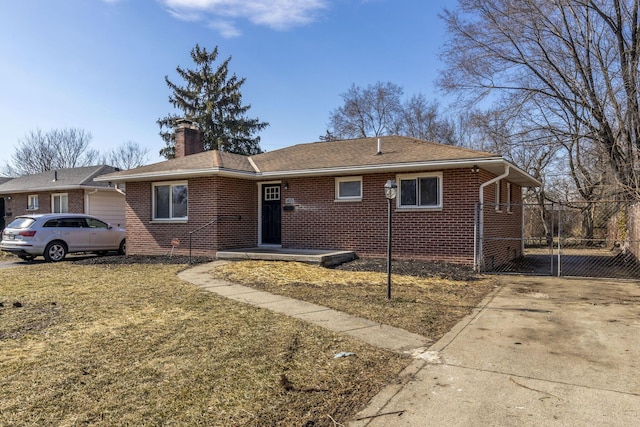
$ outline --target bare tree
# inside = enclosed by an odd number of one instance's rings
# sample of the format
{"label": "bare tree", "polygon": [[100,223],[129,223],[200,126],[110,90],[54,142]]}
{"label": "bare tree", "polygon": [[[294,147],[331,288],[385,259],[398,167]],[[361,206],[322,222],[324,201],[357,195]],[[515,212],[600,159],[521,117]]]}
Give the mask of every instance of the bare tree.
{"label": "bare tree", "polygon": [[320,139],[325,140],[356,138],[395,134],[407,136],[450,144],[456,144],[455,129],[453,123],[440,118],[439,105],[435,102],[428,102],[422,94],[414,95],[407,102],[402,102],[403,88],[391,82],[378,82],[365,88],[354,85],[346,92],[341,95],[344,101],[344,105],[334,110],[330,116],[329,129]]}
{"label": "bare tree", "polygon": [[132,169],[143,165],[147,163],[149,159],[148,154],[149,150],[132,141],[127,141],[110,152],[104,162],[123,170]]}
{"label": "bare tree", "polygon": [[396,127],[397,118],[401,111],[401,98],[404,90],[398,85],[388,82],[378,82],[365,88],[357,87],[354,83],[349,90],[341,95],[345,104],[333,111],[330,117],[330,126],[332,130],[328,133],[339,139],[357,138],[390,134]]}
{"label": "bare tree", "polygon": [[457,143],[455,131],[455,127],[452,121],[441,119],[438,103],[434,101],[429,102],[423,94],[418,94],[412,96],[402,107],[401,112],[397,119],[397,127],[394,133],[424,140],[435,141],[441,143],[453,145]]}
{"label": "bare tree", "polygon": [[24,138],[19,141],[15,151],[11,157],[11,163],[4,166],[3,173],[9,176],[18,176],[38,173],[50,170],[85,166],[96,164],[99,160],[99,152],[89,147],[92,137],[90,133],[82,129],[76,128],[57,129],[44,133],[39,129],[29,132]]}
{"label": "bare tree", "polygon": [[587,147],[596,148],[604,161],[610,174],[626,192],[628,196],[637,197],[640,168],[640,122],[639,93],[640,25],[638,0],[519,0],[460,0],[458,11],[445,10],[443,16],[451,36],[442,54],[448,68],[439,83],[446,90],[460,94],[465,101],[490,100],[495,108],[512,109],[518,104],[522,127],[530,131],[547,133],[552,141],[571,148],[570,154],[574,160],[585,155]]}

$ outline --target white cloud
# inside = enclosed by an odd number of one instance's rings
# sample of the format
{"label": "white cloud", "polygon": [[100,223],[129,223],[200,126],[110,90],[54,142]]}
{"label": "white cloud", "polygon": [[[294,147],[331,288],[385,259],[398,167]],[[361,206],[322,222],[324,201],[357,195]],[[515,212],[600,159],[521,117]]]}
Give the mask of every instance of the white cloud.
{"label": "white cloud", "polygon": [[318,19],[319,13],[328,8],[328,0],[159,0],[173,16],[185,20],[200,20],[210,22],[209,26],[219,31],[224,37],[234,37],[240,34],[235,23],[239,20],[247,20],[253,24],[265,26],[277,30],[284,30],[308,24]]}
{"label": "white cloud", "polygon": [[211,28],[217,31],[225,38],[231,38],[240,36],[241,32],[234,26],[232,22],[219,20],[214,20],[216,21],[212,21],[207,25]]}

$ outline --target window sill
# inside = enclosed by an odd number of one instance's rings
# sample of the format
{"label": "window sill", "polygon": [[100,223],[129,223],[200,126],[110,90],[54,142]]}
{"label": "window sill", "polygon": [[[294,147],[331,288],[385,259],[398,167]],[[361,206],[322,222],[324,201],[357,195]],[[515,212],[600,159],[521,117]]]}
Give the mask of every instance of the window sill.
{"label": "window sill", "polygon": [[442,206],[436,206],[434,207],[396,207],[395,211],[398,212],[414,212],[437,211],[441,211],[443,210]]}
{"label": "window sill", "polygon": [[353,198],[349,199],[345,198],[343,199],[336,199],[333,201],[337,203],[352,202],[362,202],[362,198]]}
{"label": "window sill", "polygon": [[152,224],[184,224],[188,223],[188,219],[154,219],[149,222]]}

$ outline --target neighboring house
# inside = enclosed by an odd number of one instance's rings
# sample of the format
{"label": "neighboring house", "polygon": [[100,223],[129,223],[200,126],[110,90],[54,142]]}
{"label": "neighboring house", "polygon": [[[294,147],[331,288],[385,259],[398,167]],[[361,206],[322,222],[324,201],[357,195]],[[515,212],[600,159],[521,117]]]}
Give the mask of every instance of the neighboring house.
{"label": "neighboring house", "polygon": [[[5,202],[3,197],[0,197],[0,214],[1,212],[0,219],[0,230],[4,229],[6,225],[6,221],[4,217],[5,207]],[[4,177],[0,177],[0,185],[10,180],[12,179],[10,178]]]}
{"label": "neighboring house", "polygon": [[81,167],[55,170],[14,178],[0,184],[0,199],[4,204],[3,208],[4,218],[7,224],[17,216],[28,213],[54,213],[59,212],[82,213],[94,215],[113,225],[125,226],[125,199],[124,192],[108,182],[93,182],[94,178],[108,173],[112,173],[120,170],[111,166],[101,165],[97,166]]}
{"label": "neighboring house", "polygon": [[[404,137],[394,136],[302,144],[252,156],[246,156],[216,151],[203,152],[198,130],[184,123],[176,130],[176,158],[162,162],[102,176],[95,180],[102,182],[126,183],[127,254],[166,254],[178,238],[180,244],[175,251],[188,251],[190,234],[194,253],[214,255],[217,251],[261,246],[297,249],[337,249],[354,251],[360,256],[385,256],[387,244],[387,200],[384,193],[384,184],[393,178],[398,184],[398,192],[393,211],[393,256],[473,264],[476,253],[476,204],[482,200],[499,203],[495,209],[485,209],[478,224],[507,231],[515,238],[522,237],[521,196],[523,187],[540,186],[539,182],[498,155]],[[522,254],[519,245],[507,241],[507,248],[504,242],[486,242],[482,254],[493,263],[505,262]]]}

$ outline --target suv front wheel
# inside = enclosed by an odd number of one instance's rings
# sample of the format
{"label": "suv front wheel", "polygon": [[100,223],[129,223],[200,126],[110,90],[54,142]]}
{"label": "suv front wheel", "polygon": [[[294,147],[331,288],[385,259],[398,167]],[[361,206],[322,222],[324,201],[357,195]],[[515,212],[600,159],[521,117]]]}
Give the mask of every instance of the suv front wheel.
{"label": "suv front wheel", "polygon": [[51,262],[55,262],[62,261],[65,257],[67,253],[67,249],[64,243],[59,241],[51,241],[46,247],[43,255],[46,261]]}

